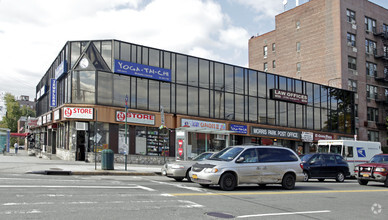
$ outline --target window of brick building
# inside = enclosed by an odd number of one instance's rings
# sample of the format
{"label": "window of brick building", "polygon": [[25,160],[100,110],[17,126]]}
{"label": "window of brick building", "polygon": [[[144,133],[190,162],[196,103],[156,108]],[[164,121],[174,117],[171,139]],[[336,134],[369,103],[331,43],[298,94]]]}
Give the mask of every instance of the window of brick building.
{"label": "window of brick building", "polygon": [[369,62],[366,62],[366,74],[367,76],[376,77],[377,75],[377,64]]}
{"label": "window of brick building", "polygon": [[376,99],[378,98],[377,87],[372,85],[366,85],[367,95],[366,93],[367,97],[367,98],[372,99]]}
{"label": "window of brick building", "polygon": [[263,71],[266,72],[268,71],[268,64],[266,61],[263,66]]}
{"label": "window of brick building", "polygon": [[367,120],[369,121],[373,121],[378,122],[378,110],[377,108],[367,107]]}
{"label": "window of brick building", "polygon": [[264,46],[263,49],[263,54],[264,58],[266,58],[268,54],[268,50],[267,46]]}
{"label": "window of brick building", "polygon": [[347,21],[351,23],[355,23],[356,21],[355,16],[355,12],[351,10],[347,9]]}
{"label": "window of brick building", "polygon": [[348,79],[348,89],[352,91],[357,92],[357,80]]}
{"label": "window of brick building", "polygon": [[376,20],[368,17],[365,17],[365,29],[366,31],[376,33]]}
{"label": "window of brick building", "polygon": [[372,54],[376,55],[377,53],[377,46],[376,42],[368,39],[365,40],[365,45],[366,53],[368,54]]}
{"label": "window of brick building", "polygon": [[378,142],[379,140],[379,132],[377,131],[368,131],[368,141],[374,141]]}
{"label": "window of brick building", "polygon": [[357,70],[357,69],[356,65],[357,61],[355,57],[348,56],[348,68],[353,70]]}
{"label": "window of brick building", "polygon": [[347,33],[347,45],[349,46],[356,47],[356,36],[355,34]]}

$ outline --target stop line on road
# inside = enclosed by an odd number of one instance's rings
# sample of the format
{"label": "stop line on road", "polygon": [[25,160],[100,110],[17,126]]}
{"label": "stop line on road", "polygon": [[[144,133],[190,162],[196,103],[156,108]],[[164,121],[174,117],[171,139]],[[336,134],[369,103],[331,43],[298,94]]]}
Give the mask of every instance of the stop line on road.
{"label": "stop line on road", "polygon": [[0,185],[0,188],[74,188],[93,189],[142,189],[148,191],[152,191],[150,192],[157,191],[151,188],[139,185],[132,185],[124,186],[126,185],[116,186],[102,186],[94,185],[96,186],[84,185]]}

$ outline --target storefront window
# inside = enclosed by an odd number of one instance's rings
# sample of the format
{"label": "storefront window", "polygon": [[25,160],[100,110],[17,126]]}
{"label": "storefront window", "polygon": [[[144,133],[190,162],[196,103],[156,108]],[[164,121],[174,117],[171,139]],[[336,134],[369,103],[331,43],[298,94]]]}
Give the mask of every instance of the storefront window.
{"label": "storefront window", "polygon": [[[109,144],[109,123],[105,123],[97,122],[97,127],[95,127],[96,123],[94,122],[90,122],[89,127],[89,137],[93,137],[90,140],[89,144],[89,148],[92,149],[96,146],[97,153],[105,149],[110,149]],[[96,140],[96,143],[94,143],[94,140]]]}
{"label": "storefront window", "polygon": [[201,89],[199,90],[200,92],[199,100],[200,102],[200,113],[199,111],[200,116],[207,117],[209,117],[210,112],[209,111],[209,90],[205,89]]}
{"label": "storefront window", "polygon": [[188,100],[188,104],[189,108],[188,109],[188,113],[189,115],[198,116],[198,108],[199,110],[198,101],[198,88],[196,87],[188,87],[188,95],[189,99]]}
{"label": "storefront window", "polygon": [[200,62],[199,73],[200,87],[207,88],[209,88],[209,61],[203,60],[198,61]]}
{"label": "storefront window", "polygon": [[169,134],[168,130],[161,130],[158,128],[150,127],[136,126],[136,142],[135,140],[136,146],[136,154],[148,155],[153,156],[165,156],[163,155],[169,156]]}
{"label": "storefront window", "polygon": [[[116,106],[125,107],[125,98],[127,94],[129,99],[130,95],[130,89],[131,85],[130,81],[130,77],[116,74],[114,74],[113,78],[114,82],[113,91],[113,105]],[[128,100],[128,105],[129,107],[130,103]]]}
{"label": "storefront window", "polygon": [[147,110],[148,98],[148,80],[146,79],[141,78],[137,78],[137,90],[136,95],[137,93],[137,100],[136,98],[137,103],[136,107],[139,109],[142,109]]}
{"label": "storefront window", "polygon": [[198,58],[188,57],[188,85],[194,86],[198,87],[198,68]]}

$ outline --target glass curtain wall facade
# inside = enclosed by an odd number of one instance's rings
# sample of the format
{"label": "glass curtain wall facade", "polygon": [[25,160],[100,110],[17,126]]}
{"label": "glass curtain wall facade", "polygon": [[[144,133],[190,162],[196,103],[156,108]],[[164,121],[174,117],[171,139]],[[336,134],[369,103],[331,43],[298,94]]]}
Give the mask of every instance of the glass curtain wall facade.
{"label": "glass curtain wall facade", "polygon": [[[36,91],[40,96],[37,101],[37,112],[38,116],[50,111],[49,98],[48,93],[50,78],[55,78],[55,71],[61,63],[65,61],[67,72],[57,80],[57,106],[68,103],[86,104],[125,107],[124,98],[128,95],[128,108],[159,112],[162,105],[166,113],[171,113],[213,119],[262,124],[293,128],[348,134],[354,134],[354,93],[349,91],[267,73],[232,65],[138,45],[114,40],[101,40],[103,41],[68,42],[37,86]],[[163,81],[120,74],[114,72],[114,60],[119,60],[171,70],[171,82]],[[308,95],[308,104],[301,104],[271,99],[270,89],[276,89]],[[82,58],[86,58],[91,65],[86,69],[82,68]]]}

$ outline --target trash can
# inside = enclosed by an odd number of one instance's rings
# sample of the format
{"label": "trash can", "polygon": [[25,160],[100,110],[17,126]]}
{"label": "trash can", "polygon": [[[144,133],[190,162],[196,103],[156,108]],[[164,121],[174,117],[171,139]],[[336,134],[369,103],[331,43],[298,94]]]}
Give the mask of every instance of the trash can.
{"label": "trash can", "polygon": [[113,151],[109,149],[104,149],[106,150],[102,150],[101,155],[101,169],[104,170],[114,170],[114,153]]}

